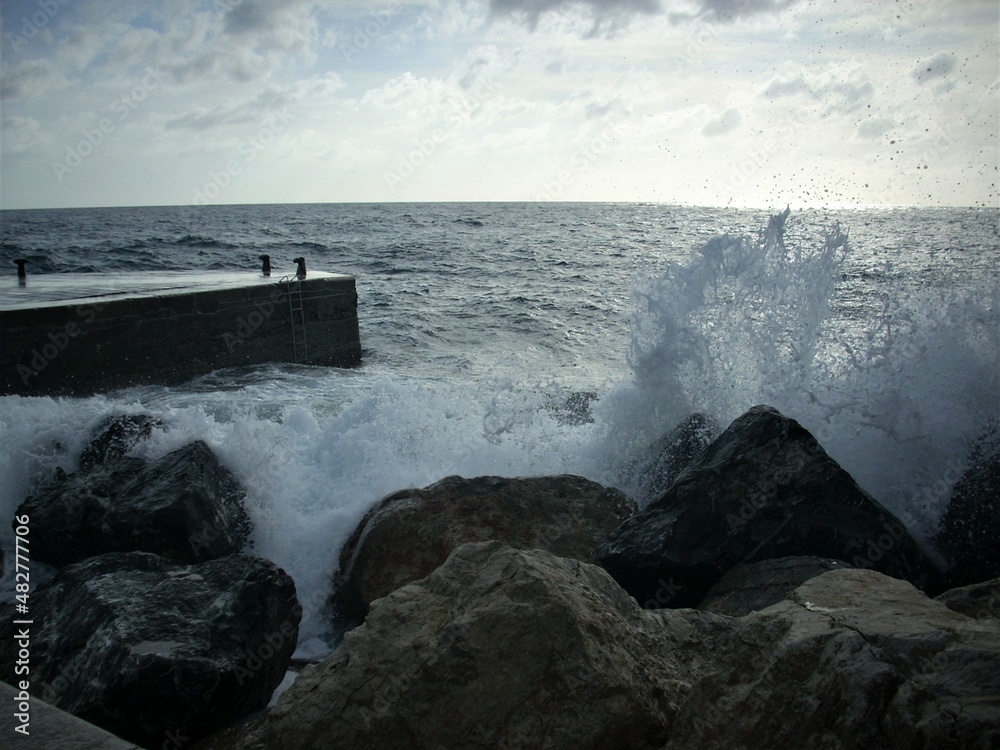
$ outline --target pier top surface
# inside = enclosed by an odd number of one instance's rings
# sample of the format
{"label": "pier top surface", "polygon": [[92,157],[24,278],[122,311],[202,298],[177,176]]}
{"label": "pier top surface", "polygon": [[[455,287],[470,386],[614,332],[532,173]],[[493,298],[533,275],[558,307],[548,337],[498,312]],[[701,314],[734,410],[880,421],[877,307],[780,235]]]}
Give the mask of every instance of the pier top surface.
{"label": "pier top surface", "polygon": [[[295,281],[295,276],[283,275],[262,276],[259,272],[219,271],[181,271],[127,272],[104,273],[29,274],[23,287],[14,274],[4,277],[0,283],[0,311],[99,303],[113,300],[204,292],[279,283],[283,281]],[[305,281],[321,278],[350,278],[350,276],[319,271],[309,271]]]}

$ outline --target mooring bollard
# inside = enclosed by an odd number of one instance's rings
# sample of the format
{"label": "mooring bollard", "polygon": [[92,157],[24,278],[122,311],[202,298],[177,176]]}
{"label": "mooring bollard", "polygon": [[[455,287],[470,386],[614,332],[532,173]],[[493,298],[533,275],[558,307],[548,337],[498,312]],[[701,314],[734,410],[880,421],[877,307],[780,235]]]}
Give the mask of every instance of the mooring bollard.
{"label": "mooring bollard", "polygon": [[305,261],[304,257],[299,257],[292,260],[297,264],[296,276],[300,279],[305,278],[307,274],[306,269]]}
{"label": "mooring bollard", "polygon": [[26,267],[27,259],[17,259],[13,261],[17,266],[17,275],[20,285],[25,285],[26,281]]}
{"label": "mooring bollard", "polygon": [[266,255],[260,255],[259,258],[262,262],[262,275],[268,278],[271,274],[270,256],[265,254]]}

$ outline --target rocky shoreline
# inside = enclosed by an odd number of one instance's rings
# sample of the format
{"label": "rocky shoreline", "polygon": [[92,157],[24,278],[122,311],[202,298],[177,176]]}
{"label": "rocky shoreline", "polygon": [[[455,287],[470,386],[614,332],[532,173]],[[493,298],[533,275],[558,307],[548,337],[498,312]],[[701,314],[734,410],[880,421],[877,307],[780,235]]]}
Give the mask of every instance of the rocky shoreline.
{"label": "rocky shoreline", "polygon": [[[204,443],[195,442],[151,463],[133,457],[132,449],[162,424],[140,414],[111,418],[97,429],[74,474],[61,474],[33,491],[16,513],[31,516],[33,557],[59,569],[33,592],[32,695],[145,748],[160,748],[169,737],[185,737],[179,748],[630,748],[883,747],[987,748],[1000,746],[1000,452],[995,434],[981,440],[955,490],[936,539],[914,540],[903,523],[857,485],[802,426],[771,408],[758,405],[722,431],[697,414],[652,446],[647,462],[633,466],[653,498],[641,508],[621,493],[577,476],[447,478],[429,487],[395,492],[372,507],[343,548],[328,609],[331,622],[348,631],[332,655],[304,671],[269,709],[269,699],[289,668],[302,612],[290,577],[246,547],[250,529],[241,486]],[[3,678],[15,674],[11,648],[0,654]]]}

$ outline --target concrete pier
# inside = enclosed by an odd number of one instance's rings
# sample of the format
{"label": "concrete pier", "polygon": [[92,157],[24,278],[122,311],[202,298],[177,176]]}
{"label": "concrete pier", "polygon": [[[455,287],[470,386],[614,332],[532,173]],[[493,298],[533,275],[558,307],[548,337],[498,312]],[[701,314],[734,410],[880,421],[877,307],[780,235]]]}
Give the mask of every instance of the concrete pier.
{"label": "concrete pier", "polygon": [[355,283],[352,276],[311,271],[306,279],[267,277],[253,273],[215,272],[184,272],[29,275],[22,284],[13,274],[0,283],[0,395],[86,395],[141,384],[176,384],[217,369],[267,363],[295,363],[349,367],[360,362],[361,352]]}

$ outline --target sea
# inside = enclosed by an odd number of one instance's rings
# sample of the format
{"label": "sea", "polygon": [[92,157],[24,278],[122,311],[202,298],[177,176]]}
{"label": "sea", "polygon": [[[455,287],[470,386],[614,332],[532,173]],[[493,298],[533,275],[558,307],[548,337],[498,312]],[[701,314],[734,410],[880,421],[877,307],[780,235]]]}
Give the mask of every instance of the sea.
{"label": "sea", "polygon": [[304,256],[309,268],[355,276],[364,361],[352,369],[277,365],[213,372],[179,386],[130,388],[86,398],[0,397],[0,540],[8,565],[0,590],[12,597],[12,516],[31,488],[60,469],[72,471],[92,429],[110,414],[148,413],[164,421],[138,454],[154,459],[194,439],[205,439],[247,488],[246,507],[254,523],[251,552],[276,562],[294,578],[304,611],[297,657],[309,659],[328,653],[335,639],[323,610],[341,547],[364,513],[388,492],[430,484],[447,476],[576,474],[619,489],[646,503],[637,469],[652,444],[695,411],[725,426],[755,404],[768,404],[802,423],[860,484],[924,541],[931,539],[975,441],[998,425],[1000,406],[1000,210],[995,208],[739,209],[628,203],[399,203],[98,208],[0,212],[0,272],[14,274],[14,258],[27,258],[29,274],[175,270],[254,270],[267,253],[277,273],[294,271],[293,257]]}

